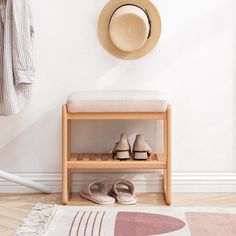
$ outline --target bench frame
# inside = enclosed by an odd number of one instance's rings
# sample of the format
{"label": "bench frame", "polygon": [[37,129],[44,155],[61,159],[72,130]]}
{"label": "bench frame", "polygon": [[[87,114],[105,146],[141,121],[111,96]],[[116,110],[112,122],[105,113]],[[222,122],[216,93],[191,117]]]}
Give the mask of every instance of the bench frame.
{"label": "bench frame", "polygon": [[[62,110],[62,204],[78,203],[71,200],[70,196],[71,194],[71,169],[77,169],[81,170],[86,169],[163,169],[163,190],[166,204],[170,205],[172,202],[172,183],[171,176],[172,178],[171,155],[171,129],[172,131],[171,123],[171,106],[168,105],[166,112],[88,112],[70,113],[67,109],[67,105],[63,105]],[[83,156],[88,154],[71,154],[71,121],[73,120],[163,120],[164,146],[164,150],[162,154],[154,154],[146,161],[136,161],[134,160],[120,161],[109,159],[100,161],[96,160],[96,154],[89,154],[89,160],[83,160]],[[78,157],[82,155],[82,159]],[[107,158],[109,154],[106,154]]]}

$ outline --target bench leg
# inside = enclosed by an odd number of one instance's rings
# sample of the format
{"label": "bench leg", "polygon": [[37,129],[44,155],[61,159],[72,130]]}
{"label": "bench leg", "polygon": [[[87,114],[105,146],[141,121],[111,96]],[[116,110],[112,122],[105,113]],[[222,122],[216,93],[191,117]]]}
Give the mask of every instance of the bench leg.
{"label": "bench leg", "polygon": [[69,199],[70,191],[70,172],[67,167],[67,161],[70,155],[70,120],[67,119],[67,109],[65,104],[62,109],[62,202],[63,204],[67,204]]}
{"label": "bench leg", "polygon": [[167,111],[167,120],[164,120],[164,153],[167,164],[167,168],[164,171],[164,184],[163,182],[164,188],[164,193],[166,204],[170,205],[172,202],[172,175],[171,156],[171,138],[172,140],[171,133],[171,128],[172,130],[171,123],[171,106],[168,106]]}

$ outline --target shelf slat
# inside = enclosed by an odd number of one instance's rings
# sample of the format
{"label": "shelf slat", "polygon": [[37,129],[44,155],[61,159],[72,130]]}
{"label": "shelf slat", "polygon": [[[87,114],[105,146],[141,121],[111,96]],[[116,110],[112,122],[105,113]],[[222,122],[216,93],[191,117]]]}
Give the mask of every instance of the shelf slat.
{"label": "shelf slat", "polygon": [[154,153],[150,155],[148,159],[143,161],[141,160],[134,160],[131,158],[128,160],[114,160],[111,153],[76,153],[78,154],[73,153],[69,161],[67,161],[67,167],[71,169],[166,169],[166,163],[163,158],[162,154],[158,154]]}

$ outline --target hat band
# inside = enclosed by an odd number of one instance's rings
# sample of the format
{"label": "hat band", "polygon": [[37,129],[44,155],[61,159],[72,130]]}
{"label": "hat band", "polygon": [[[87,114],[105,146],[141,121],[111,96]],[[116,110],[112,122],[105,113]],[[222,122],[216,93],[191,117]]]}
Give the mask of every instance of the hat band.
{"label": "hat band", "polygon": [[120,8],[124,6],[134,6],[139,8],[144,12],[147,17],[149,26],[149,30],[148,34],[147,39],[151,36],[151,22],[150,18],[148,14],[148,11],[137,5],[130,3],[129,4],[125,4],[121,5],[115,9],[115,10],[112,14],[109,20],[108,27],[109,29],[111,21],[111,20],[116,11]]}

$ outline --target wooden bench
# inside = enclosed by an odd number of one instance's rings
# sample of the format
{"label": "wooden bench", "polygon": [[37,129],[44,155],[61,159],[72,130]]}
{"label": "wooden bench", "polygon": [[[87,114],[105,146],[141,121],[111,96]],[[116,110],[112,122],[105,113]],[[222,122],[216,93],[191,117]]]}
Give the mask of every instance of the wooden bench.
{"label": "wooden bench", "polygon": [[[69,112],[69,105],[65,104],[62,108],[62,175],[63,183],[62,200],[63,204],[71,203],[71,169],[77,169],[81,170],[90,169],[102,169],[106,170],[117,169],[158,169],[163,170],[163,188],[166,204],[171,204],[172,200],[172,184],[171,177],[172,173],[171,168],[171,106],[168,104],[163,112],[156,111],[152,112],[148,111],[144,112],[139,111],[137,112],[117,112],[105,111],[101,112],[97,111],[94,112],[90,111],[85,111],[82,109],[78,112],[75,110]],[[149,156],[148,160],[144,161],[130,159],[125,161],[113,160],[111,153],[71,153],[71,121],[73,120],[145,120],[163,120],[164,145],[164,149],[163,153],[154,153]]]}

